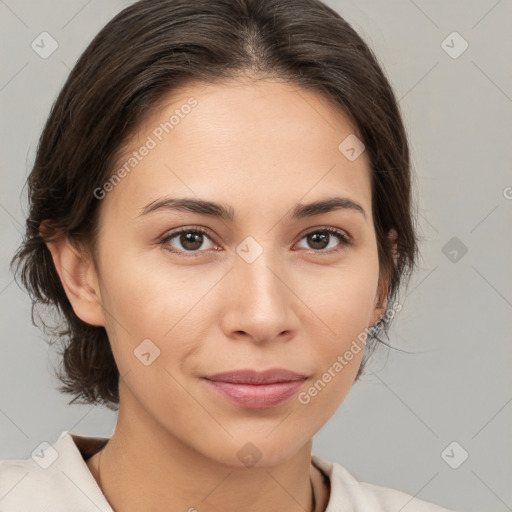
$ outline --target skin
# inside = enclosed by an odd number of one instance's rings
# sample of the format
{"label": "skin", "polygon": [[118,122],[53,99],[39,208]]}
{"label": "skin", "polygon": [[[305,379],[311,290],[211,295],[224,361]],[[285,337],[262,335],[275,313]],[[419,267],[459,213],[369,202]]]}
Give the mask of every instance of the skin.
{"label": "skin", "polygon": [[[296,395],[274,408],[244,409],[212,392],[200,377],[231,369],[286,368],[308,376],[300,391],[309,389],[364,330],[379,319],[385,308],[386,285],[379,271],[376,236],[372,220],[370,168],[366,152],[351,162],[337,148],[342,140],[356,131],[342,113],[319,95],[272,79],[190,85],[169,95],[158,111],[144,121],[130,141],[129,151],[138,150],[155,128],[192,96],[199,102],[102,201],[96,267],[89,256],[63,239],[48,244],[58,272],[76,314],[86,323],[105,326],[121,376],[119,413],[115,432],[101,453],[101,487],[116,512],[180,510],[225,511],[312,510],[311,478],[319,511],[326,508],[330,490],[311,463],[312,438],[333,414],[347,396],[361,363],[363,349],[307,404],[301,404]],[[218,201],[232,207],[237,219],[233,222],[184,211],[162,210],[138,217],[144,205],[165,195]],[[366,212],[366,219],[357,211],[340,209],[292,221],[290,213],[297,203],[307,203],[336,195],[345,196],[359,203]],[[159,241],[173,229],[201,226],[209,230],[198,250],[180,242],[179,235],[165,244],[182,254],[169,252]],[[306,235],[328,226],[352,236],[353,244],[348,246],[332,234],[323,250],[312,244]],[[253,263],[247,263],[235,250],[247,236],[253,237],[264,251]],[[150,338],[161,354],[147,367],[133,353],[142,340]],[[243,465],[236,453],[249,442],[256,446],[262,457],[251,468]],[[98,453],[86,462],[97,480]]]}

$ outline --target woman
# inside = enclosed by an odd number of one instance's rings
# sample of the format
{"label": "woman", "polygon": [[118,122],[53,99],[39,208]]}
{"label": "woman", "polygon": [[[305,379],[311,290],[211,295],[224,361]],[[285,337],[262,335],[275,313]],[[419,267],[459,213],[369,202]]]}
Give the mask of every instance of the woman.
{"label": "woman", "polygon": [[60,389],[83,403],[106,405],[119,411],[115,432],[110,439],[84,437],[64,431],[54,445],[41,445],[27,461],[1,461],[2,510],[33,510],[36,504],[49,510],[174,510],[399,511],[438,511],[447,510],[399,491],[359,481],[339,464],[311,454],[312,438],[341,405],[396,311],[398,291],[414,267],[418,250],[412,217],[408,142],[394,95],[371,50],[338,14],[318,1],[304,0],[140,0],[124,10],[103,28],[75,65],[48,118],[29,180],[30,211],[26,239],[13,260],[34,300],[54,304],[62,312],[67,328],[56,335],[66,340]]}

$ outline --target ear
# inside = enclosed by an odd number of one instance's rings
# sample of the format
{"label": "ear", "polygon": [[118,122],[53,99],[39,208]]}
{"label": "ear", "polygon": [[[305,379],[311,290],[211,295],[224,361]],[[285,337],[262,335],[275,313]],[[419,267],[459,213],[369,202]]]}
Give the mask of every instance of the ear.
{"label": "ear", "polygon": [[[105,316],[102,306],[97,273],[92,260],[84,255],[70,243],[67,237],[61,237],[56,240],[45,242],[52,256],[53,261],[63,287],[76,315],[83,321],[91,325],[100,326],[105,326]],[[43,224],[41,229],[46,230]]]}
{"label": "ear", "polygon": [[[389,274],[381,277],[380,276],[375,299],[374,308],[369,325],[373,325],[381,318],[385,311],[387,306],[387,298],[389,291],[390,281],[391,275]],[[393,255],[393,264],[396,264],[398,255],[397,250],[397,240],[398,236],[397,231],[392,227],[388,233],[388,239]]]}

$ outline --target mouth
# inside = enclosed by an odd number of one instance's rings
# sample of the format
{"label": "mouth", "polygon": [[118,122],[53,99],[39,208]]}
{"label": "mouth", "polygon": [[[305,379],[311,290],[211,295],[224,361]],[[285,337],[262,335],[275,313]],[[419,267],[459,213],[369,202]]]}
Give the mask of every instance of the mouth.
{"label": "mouth", "polygon": [[274,407],[282,403],[298,392],[308,377],[302,374],[283,369],[272,369],[261,372],[250,370],[236,370],[220,373],[203,378],[207,385],[218,395],[231,401],[244,408],[260,409]]}
{"label": "mouth", "polygon": [[305,379],[306,375],[297,373],[290,370],[278,368],[268,369],[269,370],[259,371],[251,369],[232,370],[215,374],[204,378],[212,381],[216,381],[240,384],[250,384],[255,385],[266,384],[270,384],[295,381]]}

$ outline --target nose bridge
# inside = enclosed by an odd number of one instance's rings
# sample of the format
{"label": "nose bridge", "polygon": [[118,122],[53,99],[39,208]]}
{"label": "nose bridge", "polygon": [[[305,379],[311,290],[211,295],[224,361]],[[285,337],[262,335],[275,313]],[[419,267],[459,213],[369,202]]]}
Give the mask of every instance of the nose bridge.
{"label": "nose bridge", "polygon": [[251,302],[260,308],[277,306],[278,304],[269,304],[283,300],[283,285],[280,279],[276,275],[280,271],[276,269],[277,261],[274,247],[272,247],[270,242],[264,244],[250,238],[241,243],[237,250],[237,256],[234,269],[237,281],[239,281],[241,286],[241,291],[244,291],[243,295],[253,299]]}

